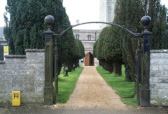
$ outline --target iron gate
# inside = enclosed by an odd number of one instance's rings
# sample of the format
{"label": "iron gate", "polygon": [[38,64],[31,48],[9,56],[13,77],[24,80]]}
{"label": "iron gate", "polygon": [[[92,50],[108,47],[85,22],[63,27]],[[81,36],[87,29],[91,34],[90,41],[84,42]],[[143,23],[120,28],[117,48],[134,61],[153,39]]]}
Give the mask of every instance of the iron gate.
{"label": "iron gate", "polygon": [[[70,26],[59,34],[55,34],[52,30],[51,32],[51,26],[54,22],[54,17],[50,15],[49,15],[45,17],[45,22],[48,26],[48,30],[44,32],[45,36],[45,80],[44,99],[44,104],[49,105],[53,105],[51,104],[56,103],[58,96],[58,73],[57,69],[58,61],[57,39],[59,37],[60,37],[70,29],[74,27],[86,24],[90,24],[94,23],[105,24],[116,26],[128,32],[134,37],[139,38],[141,41],[142,42],[137,51],[136,70],[136,92],[138,97],[137,98],[137,103],[141,105],[139,106],[150,106],[150,92],[149,85],[150,65],[150,38],[152,34],[152,33],[148,31],[148,27],[150,23],[151,19],[149,16],[145,16],[141,18],[141,23],[143,24],[144,28],[144,32],[142,33],[135,33],[129,30],[123,26],[116,24],[105,22],[90,22],[82,23]],[[139,80],[141,76],[141,89],[139,89]],[[139,94],[139,90],[140,92],[140,97]]]}

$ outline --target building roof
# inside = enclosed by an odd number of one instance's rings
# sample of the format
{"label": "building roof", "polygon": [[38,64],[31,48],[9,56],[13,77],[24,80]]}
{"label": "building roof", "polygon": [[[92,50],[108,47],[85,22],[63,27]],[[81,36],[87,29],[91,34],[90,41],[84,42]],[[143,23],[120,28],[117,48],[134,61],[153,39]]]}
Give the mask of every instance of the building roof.
{"label": "building roof", "polygon": [[0,38],[4,38],[3,29],[3,27],[0,27]]}

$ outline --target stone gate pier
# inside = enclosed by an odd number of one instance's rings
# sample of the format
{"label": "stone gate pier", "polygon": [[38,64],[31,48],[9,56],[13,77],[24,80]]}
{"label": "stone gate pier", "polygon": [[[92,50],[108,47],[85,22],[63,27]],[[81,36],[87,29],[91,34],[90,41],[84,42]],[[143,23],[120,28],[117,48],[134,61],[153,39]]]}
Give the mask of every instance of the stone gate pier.
{"label": "stone gate pier", "polygon": [[168,106],[168,50],[151,50],[151,56],[150,73],[150,81],[151,97],[151,104],[161,106]]}

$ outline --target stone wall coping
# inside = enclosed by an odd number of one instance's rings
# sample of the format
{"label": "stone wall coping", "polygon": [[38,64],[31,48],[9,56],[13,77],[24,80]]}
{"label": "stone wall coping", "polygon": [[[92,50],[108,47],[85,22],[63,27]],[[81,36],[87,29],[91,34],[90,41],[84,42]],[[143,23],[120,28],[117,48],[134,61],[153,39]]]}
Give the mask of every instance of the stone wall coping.
{"label": "stone wall coping", "polygon": [[0,61],[0,64],[5,64],[5,61]]}
{"label": "stone wall coping", "polygon": [[168,53],[168,50],[167,49],[163,49],[161,50],[152,50],[149,52],[154,53]]}
{"label": "stone wall coping", "polygon": [[5,55],[5,58],[26,58],[26,55]]}
{"label": "stone wall coping", "polygon": [[25,52],[45,52],[45,49],[26,49]]}

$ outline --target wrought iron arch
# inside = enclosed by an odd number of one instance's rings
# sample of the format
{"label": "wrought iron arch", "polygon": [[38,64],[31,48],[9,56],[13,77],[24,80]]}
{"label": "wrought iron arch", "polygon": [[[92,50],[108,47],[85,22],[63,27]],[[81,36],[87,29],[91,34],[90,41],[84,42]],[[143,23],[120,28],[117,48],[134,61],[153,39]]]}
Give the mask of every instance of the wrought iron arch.
{"label": "wrought iron arch", "polygon": [[78,26],[89,24],[105,24],[115,26],[120,28],[126,31],[132,35],[132,36],[137,37],[141,37],[141,34],[139,33],[135,33],[126,28],[125,28],[124,24],[123,26],[116,24],[108,22],[99,22],[95,21],[97,22],[86,22],[73,25],[69,26],[70,27],[64,26],[59,27],[59,31],[61,27],[68,27],[64,30],[59,34],[54,34],[57,36],[61,36],[67,32],[69,30]]}
{"label": "wrought iron arch", "polygon": [[[45,60],[45,80],[44,99],[44,104],[49,105],[53,105],[51,104],[56,103],[57,95],[58,94],[55,95],[54,93],[58,93],[58,76],[56,70],[54,70],[58,63],[57,62],[58,55],[57,48],[57,44],[55,44],[55,40],[59,37],[66,33],[69,30],[73,28],[81,25],[90,24],[97,24],[95,23],[102,24],[106,24],[115,26],[120,28],[126,31],[135,37],[141,37],[143,42],[142,41],[142,45],[143,49],[141,51],[142,55],[141,60],[143,60],[138,63],[142,64],[142,72],[140,72],[138,71],[142,77],[141,84],[141,91],[140,102],[140,106],[150,106],[150,90],[149,86],[150,64],[150,38],[152,34],[152,33],[148,31],[148,27],[150,23],[151,19],[149,16],[145,16],[141,18],[141,23],[143,24],[144,28],[144,32],[142,33],[135,33],[129,30],[123,26],[117,24],[106,22],[89,22],[81,23],[74,25],[70,26],[64,30],[59,34],[55,34],[52,30],[51,32],[51,26],[54,22],[54,17],[50,15],[49,15],[45,17],[45,22],[48,26],[48,30],[44,32],[45,36]],[[53,79],[55,82],[56,90],[53,90]],[[53,37],[54,35],[55,37],[55,38]],[[55,62],[55,64],[52,63]],[[54,80],[53,78],[54,76]]]}

